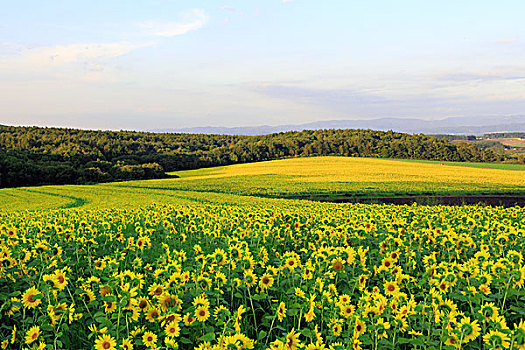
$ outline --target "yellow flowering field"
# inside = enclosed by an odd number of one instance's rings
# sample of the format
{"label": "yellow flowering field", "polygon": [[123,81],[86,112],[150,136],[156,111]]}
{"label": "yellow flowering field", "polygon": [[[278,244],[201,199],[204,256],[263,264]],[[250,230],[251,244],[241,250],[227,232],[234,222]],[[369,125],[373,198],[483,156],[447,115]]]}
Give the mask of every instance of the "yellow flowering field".
{"label": "yellow flowering field", "polygon": [[201,193],[172,204],[154,204],[124,209],[67,209],[43,211],[4,211],[0,213],[0,276],[1,344],[2,348],[79,349],[383,349],[525,349],[525,268],[523,258],[525,243],[525,210],[521,208],[368,205],[360,204],[333,204],[219,195],[206,202],[206,194]]}
{"label": "yellow flowering field", "polygon": [[249,196],[289,194],[298,191],[330,191],[335,188],[371,190],[371,183],[386,190],[415,190],[419,182],[442,191],[486,190],[515,192],[524,186],[522,170],[479,169],[433,164],[422,170],[417,163],[335,157],[323,157],[259,163],[176,173],[182,178],[82,186],[49,186],[0,190],[0,348],[13,349],[448,349],[525,349],[525,208],[516,207],[448,206],[338,204]]}
{"label": "yellow flowering field", "polygon": [[431,194],[471,194],[510,193],[525,192],[525,167],[519,167],[515,170],[482,168],[437,163],[348,157],[312,157],[310,158],[296,158],[205,169],[175,172],[181,179],[166,179],[145,181],[125,182],[119,185],[126,187],[176,189],[218,192],[275,197],[320,194],[382,195]]}
{"label": "yellow flowering field", "polygon": [[197,191],[208,195],[198,200],[209,200],[216,193],[223,193],[269,197],[300,197],[314,195],[345,195],[368,196],[409,195],[427,195],[510,194],[525,193],[525,168],[516,170],[479,168],[444,164],[446,165],[408,161],[345,157],[313,157],[290,159],[175,172],[181,178],[176,178],[84,185],[43,186],[22,188],[0,189],[0,210],[28,210],[76,208],[131,207],[156,203],[177,203],[190,197],[194,197]]}

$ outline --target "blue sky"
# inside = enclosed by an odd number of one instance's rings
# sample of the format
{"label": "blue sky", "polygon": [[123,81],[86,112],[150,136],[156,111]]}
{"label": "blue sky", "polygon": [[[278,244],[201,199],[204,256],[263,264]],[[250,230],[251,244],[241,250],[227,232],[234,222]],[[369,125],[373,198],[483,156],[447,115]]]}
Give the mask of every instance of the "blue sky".
{"label": "blue sky", "polygon": [[439,1],[263,0],[211,1],[149,0],[33,1],[3,1],[0,16],[0,124],[54,126],[106,129],[158,129],[200,126],[233,126],[293,124],[336,119],[370,119],[384,117],[411,117],[434,119],[455,116],[501,116],[525,113],[525,27],[523,23],[524,1],[443,0]]}

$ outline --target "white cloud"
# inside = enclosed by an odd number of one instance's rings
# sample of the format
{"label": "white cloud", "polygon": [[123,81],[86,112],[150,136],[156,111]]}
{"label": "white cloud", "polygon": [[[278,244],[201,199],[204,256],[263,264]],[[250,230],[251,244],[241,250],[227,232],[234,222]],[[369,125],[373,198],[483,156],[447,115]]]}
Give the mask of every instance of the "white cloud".
{"label": "white cloud", "polygon": [[147,34],[154,36],[171,37],[185,34],[190,31],[202,28],[208,21],[209,17],[203,10],[197,9],[193,9],[183,15],[181,21],[159,22],[142,22],[137,25],[147,30]]}
{"label": "white cloud", "polygon": [[121,56],[139,48],[154,45],[151,43],[142,43],[138,44],[126,42],[117,42],[115,43],[85,43],[51,46],[45,46],[30,48],[19,49],[15,54],[4,55],[0,56],[0,68],[15,68],[23,66],[34,68],[44,67],[48,66],[52,67],[74,62],[82,62],[87,63],[111,58]]}

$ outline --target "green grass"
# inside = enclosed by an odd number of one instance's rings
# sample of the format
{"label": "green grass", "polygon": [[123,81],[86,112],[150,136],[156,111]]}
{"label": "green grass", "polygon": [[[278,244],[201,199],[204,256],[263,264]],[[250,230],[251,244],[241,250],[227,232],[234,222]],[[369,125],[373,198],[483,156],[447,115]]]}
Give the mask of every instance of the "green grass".
{"label": "green grass", "polygon": [[525,171],[525,164],[501,163],[493,163],[471,162],[457,162],[445,161],[423,160],[417,160],[395,159],[389,159],[402,162],[413,162],[433,164],[441,164],[447,165],[469,167],[478,168],[493,169],[510,170]]}

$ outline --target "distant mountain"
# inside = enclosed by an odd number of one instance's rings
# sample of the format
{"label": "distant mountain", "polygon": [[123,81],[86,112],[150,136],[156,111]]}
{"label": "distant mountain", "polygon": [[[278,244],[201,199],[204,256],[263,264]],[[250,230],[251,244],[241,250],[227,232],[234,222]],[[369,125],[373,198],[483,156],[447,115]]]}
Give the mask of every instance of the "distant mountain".
{"label": "distant mountain", "polygon": [[316,122],[294,125],[286,125],[270,126],[266,125],[249,127],[214,127],[210,126],[174,129],[150,130],[154,132],[167,132],[201,134],[247,135],[261,135],[281,132],[324,129],[371,129],[385,131],[391,130],[396,132],[411,133],[416,134],[420,133],[429,134],[462,134],[481,135],[485,133],[498,132],[521,132],[525,131],[525,116],[511,116],[499,117],[452,117],[436,120],[429,120],[410,118],[385,118],[366,120],[333,120]]}

